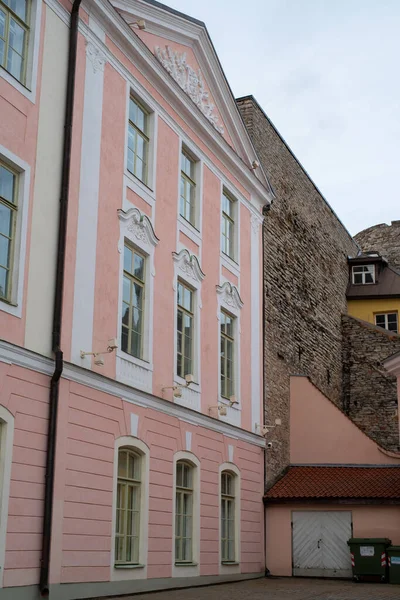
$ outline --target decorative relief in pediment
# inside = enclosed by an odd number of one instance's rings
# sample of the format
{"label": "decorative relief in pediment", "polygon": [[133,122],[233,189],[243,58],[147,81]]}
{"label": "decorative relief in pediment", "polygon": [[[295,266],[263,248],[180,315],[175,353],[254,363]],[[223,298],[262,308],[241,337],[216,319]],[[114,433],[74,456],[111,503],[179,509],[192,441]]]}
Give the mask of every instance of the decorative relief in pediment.
{"label": "decorative relief in pediment", "polygon": [[155,56],[167,71],[191,99],[211,123],[219,133],[224,134],[224,128],[220,125],[218,116],[215,112],[215,105],[211,102],[209,93],[206,89],[200,69],[196,70],[187,63],[186,52],[180,53],[171,49],[167,44],[163,50],[158,46],[155,47]]}

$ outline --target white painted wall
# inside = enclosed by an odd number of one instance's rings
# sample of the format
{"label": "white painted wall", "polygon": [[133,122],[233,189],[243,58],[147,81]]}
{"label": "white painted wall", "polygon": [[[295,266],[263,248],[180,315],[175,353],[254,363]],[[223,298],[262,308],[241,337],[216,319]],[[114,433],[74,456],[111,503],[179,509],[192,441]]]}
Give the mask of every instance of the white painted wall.
{"label": "white painted wall", "polygon": [[46,25],[44,39],[42,82],[40,93],[40,102],[36,168],[32,214],[27,297],[25,344],[28,348],[45,355],[51,355],[51,340],[57,240],[64,115],[68,48],[68,28],[50,8],[44,4],[46,12]]}

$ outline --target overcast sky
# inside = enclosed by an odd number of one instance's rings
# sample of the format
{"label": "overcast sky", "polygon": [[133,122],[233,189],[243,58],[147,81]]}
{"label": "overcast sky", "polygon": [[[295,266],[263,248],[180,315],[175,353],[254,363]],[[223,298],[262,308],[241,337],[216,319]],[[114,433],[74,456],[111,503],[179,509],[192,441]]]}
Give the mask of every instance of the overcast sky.
{"label": "overcast sky", "polygon": [[163,0],[170,6],[205,22],[235,97],[253,94],[347,228],[353,234],[374,224],[400,219],[400,0]]}

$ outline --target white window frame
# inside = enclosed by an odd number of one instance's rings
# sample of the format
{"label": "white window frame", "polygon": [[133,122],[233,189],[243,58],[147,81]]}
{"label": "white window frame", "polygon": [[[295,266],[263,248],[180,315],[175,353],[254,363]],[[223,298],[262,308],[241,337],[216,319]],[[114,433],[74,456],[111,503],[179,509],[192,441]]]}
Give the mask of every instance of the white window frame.
{"label": "white window frame", "polygon": [[[365,264],[361,265],[352,265],[352,281],[353,285],[371,285],[376,283],[376,275],[375,270],[376,268],[374,264]],[[372,282],[366,282],[365,279],[366,272],[356,273],[355,274],[355,269],[360,268],[364,268],[367,267],[368,269],[368,273],[372,274],[373,280]],[[362,283],[355,283],[355,275],[357,274],[362,276]]]}
{"label": "white window frame", "polygon": [[[153,352],[154,310],[154,260],[155,248],[158,242],[150,219],[137,208],[132,208],[127,211],[122,210],[118,211],[120,223],[120,236],[118,246],[118,250],[120,254],[119,277],[118,318],[118,338],[119,346],[116,351],[117,371],[117,379],[146,391],[152,392]],[[143,342],[143,358],[137,358],[121,350],[122,310],[124,246],[126,242],[145,257],[145,290],[144,305]]]}
{"label": "white window frame", "polygon": [[[231,574],[240,573],[241,551],[241,541],[240,537],[241,529],[241,473],[237,466],[233,463],[229,462],[225,462],[219,466],[219,471],[218,475],[219,479],[218,488],[218,495],[219,517],[218,521],[219,533],[218,539],[219,541],[219,570],[220,574]],[[235,501],[235,561],[231,563],[226,563],[222,562],[221,547],[221,492],[221,476],[223,471],[226,471],[234,475]]]}
{"label": "white window frame", "polygon": [[[125,184],[136,193],[146,202],[152,207],[153,212],[152,216],[154,221],[154,215],[156,192],[156,159],[158,114],[148,97],[141,94],[128,83],[127,90],[125,128],[124,172]],[[129,171],[127,166],[128,150],[129,109],[130,103],[130,98],[134,98],[148,113],[148,136],[149,140],[148,147],[147,180],[146,184]]]}
{"label": "white window frame", "polygon": [[[375,313],[374,316],[375,325],[379,327],[382,327],[376,323],[376,317],[380,316],[384,316],[385,320],[385,325],[384,329],[392,333],[398,333],[399,331],[399,324],[398,313],[396,310],[395,310],[384,312],[379,313]],[[395,315],[396,319],[397,331],[391,330],[388,329],[388,316],[391,315]]]}
{"label": "white window frame", "polygon": [[[174,454],[173,465],[173,499],[172,548],[172,577],[192,577],[200,575],[200,481],[201,483],[200,461],[193,453],[185,451],[180,451]],[[192,518],[192,563],[175,563],[175,538],[176,508],[176,464],[181,461],[188,463],[192,468],[193,495]]]}
{"label": "white window frame", "polygon": [[0,588],[3,587],[4,566],[5,561],[7,526],[11,476],[14,430],[14,417],[5,407],[0,405]]}
{"label": "white window frame", "polygon": [[[241,362],[241,334],[240,315],[243,304],[238,289],[228,281],[224,281],[221,286],[216,286],[217,298],[218,342],[218,393],[219,403],[226,406],[227,412],[226,416],[219,414],[219,419],[240,427],[241,425],[241,374],[240,370]],[[237,404],[230,406],[229,400],[221,396],[220,363],[221,333],[220,327],[221,323],[221,312],[222,310],[230,315],[234,319],[233,323],[234,353],[234,387]]]}
{"label": "white window frame", "polygon": [[[205,275],[202,271],[198,260],[196,256],[191,254],[185,247],[179,253],[173,252],[174,268],[174,278],[173,282],[174,296],[174,383],[178,385],[182,386],[182,398],[174,398],[174,402],[201,412],[201,384],[200,386],[201,377],[201,285]],[[194,291],[193,302],[193,313],[194,317],[193,336],[193,374],[194,382],[188,387],[186,387],[186,380],[178,375],[176,366],[177,346],[177,298],[178,280],[189,287]]]}
{"label": "white window frame", "polygon": [[[112,518],[111,559],[110,567],[111,573],[111,580],[122,580],[143,579],[147,578],[148,533],[149,511],[148,507],[149,503],[149,475],[150,451],[147,445],[140,440],[132,436],[124,436],[117,439],[115,443],[114,454],[113,489]],[[118,463],[119,449],[126,448],[140,455],[141,459],[141,479],[140,512],[139,564],[115,565],[115,545],[116,523],[116,507],[118,476]]]}
{"label": "white window frame", "polygon": [[0,66],[0,77],[8,82],[12,86],[33,103],[36,101],[36,95],[39,51],[41,32],[41,22],[42,0],[31,0],[29,30],[29,38],[27,47],[26,72],[25,83],[23,84],[15,78],[4,68]]}
{"label": "white window frame", "polygon": [[[241,204],[237,193],[233,190],[231,186],[224,181],[221,186],[220,213],[220,239],[219,243],[220,247],[220,253],[222,264],[236,275],[239,276],[240,254],[240,206]],[[233,234],[234,238],[233,243],[233,257],[229,256],[228,254],[224,253],[221,247],[222,215],[223,212],[222,207],[223,197],[224,195],[228,196],[232,203],[233,214],[232,219],[234,224],[233,227]]]}
{"label": "white window frame", "polygon": [[[195,243],[201,250],[202,232],[202,223],[203,215],[202,211],[203,193],[203,162],[198,152],[191,142],[185,139],[180,138],[179,153],[178,186],[178,202],[177,207],[178,229],[178,238],[177,242],[178,244],[180,231]],[[181,172],[181,155],[184,150],[189,155],[195,163],[195,181],[196,185],[195,192],[195,225],[193,225],[180,214],[180,194]]]}
{"label": "white window frame", "polygon": [[16,222],[12,270],[11,283],[11,296],[9,301],[0,299],[0,310],[8,313],[18,318],[22,318],[22,310],[25,266],[26,258],[26,246],[28,219],[29,198],[30,188],[30,168],[28,164],[8,150],[4,146],[0,145],[0,159],[6,166],[9,165],[12,170],[16,173],[18,178],[17,191],[17,201]]}

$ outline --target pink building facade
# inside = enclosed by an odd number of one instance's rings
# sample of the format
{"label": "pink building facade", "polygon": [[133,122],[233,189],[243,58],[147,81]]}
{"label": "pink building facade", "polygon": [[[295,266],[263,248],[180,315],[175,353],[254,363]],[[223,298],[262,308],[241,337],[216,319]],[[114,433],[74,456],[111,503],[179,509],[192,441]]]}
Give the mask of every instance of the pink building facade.
{"label": "pink building facade", "polygon": [[[65,165],[63,142],[67,87],[71,2],[21,0],[21,5],[0,5],[9,32],[18,25],[21,45],[8,33],[4,62],[0,68],[0,216],[1,220],[0,297],[0,415],[1,429],[0,598],[38,598],[40,588],[54,598],[84,598],[258,576],[264,574],[264,452],[262,394],[262,209],[274,196],[261,168],[204,25],[152,2],[89,0],[79,8],[65,253],[62,294],[61,336],[56,350],[59,362],[54,365],[54,298],[60,290],[59,237],[59,197]],[[58,397],[56,435],[49,440],[49,410],[56,388]],[[49,446],[55,440],[52,494],[46,498]],[[43,529],[51,542],[49,572],[44,574]],[[47,530],[42,516],[49,515],[49,501],[52,509]]]}

